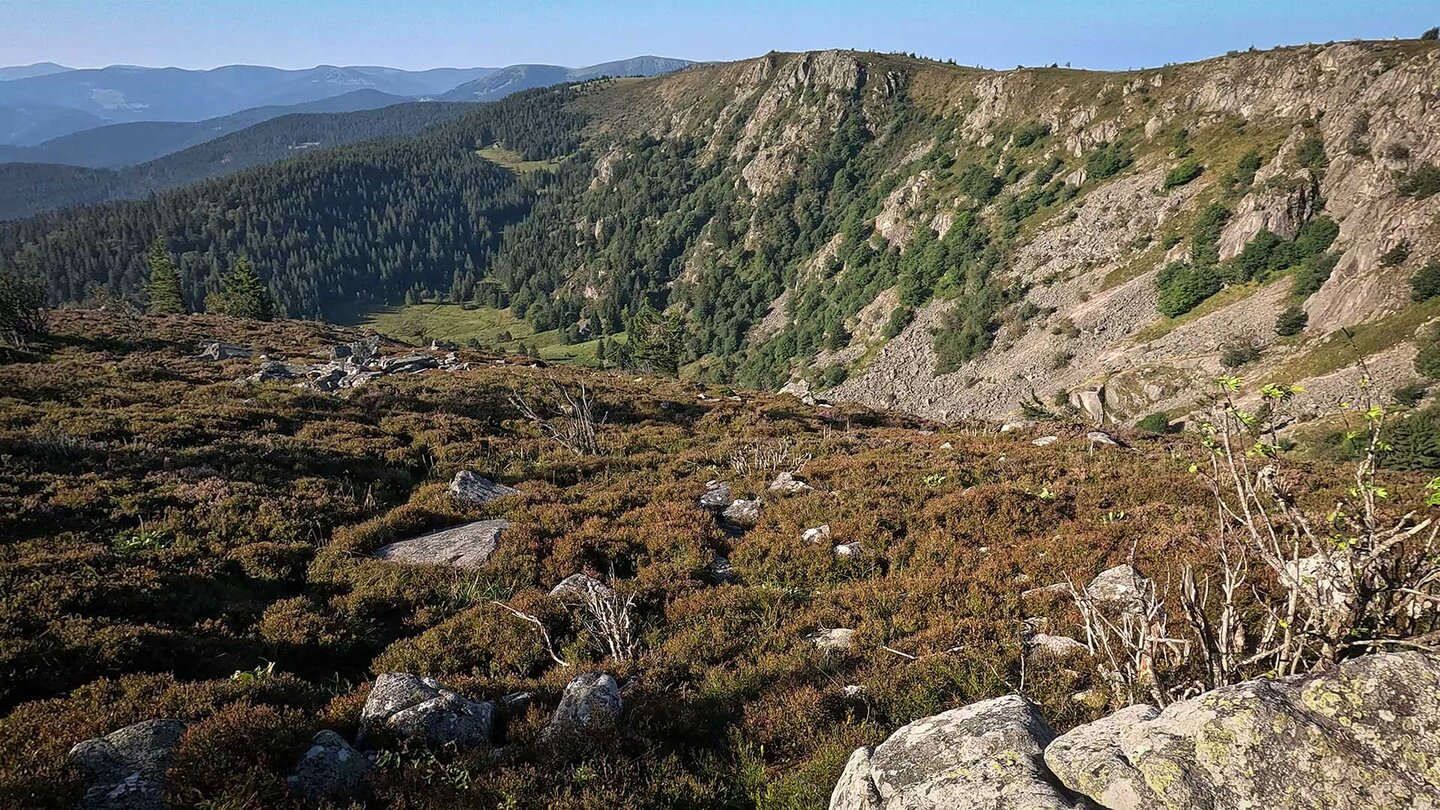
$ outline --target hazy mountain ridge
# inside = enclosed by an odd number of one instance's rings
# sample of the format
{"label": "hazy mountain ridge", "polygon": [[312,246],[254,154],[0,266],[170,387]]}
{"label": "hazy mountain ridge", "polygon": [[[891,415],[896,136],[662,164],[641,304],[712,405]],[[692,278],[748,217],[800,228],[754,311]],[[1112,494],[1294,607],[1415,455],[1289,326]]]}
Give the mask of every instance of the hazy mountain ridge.
{"label": "hazy mountain ridge", "polygon": [[521,90],[532,89],[567,82],[582,81],[599,77],[648,77],[674,72],[694,64],[686,60],[652,56],[642,56],[629,59],[610,62],[579,68],[568,68],[551,65],[518,65],[504,68],[486,76],[456,87],[442,96],[442,100],[482,102],[492,101]]}

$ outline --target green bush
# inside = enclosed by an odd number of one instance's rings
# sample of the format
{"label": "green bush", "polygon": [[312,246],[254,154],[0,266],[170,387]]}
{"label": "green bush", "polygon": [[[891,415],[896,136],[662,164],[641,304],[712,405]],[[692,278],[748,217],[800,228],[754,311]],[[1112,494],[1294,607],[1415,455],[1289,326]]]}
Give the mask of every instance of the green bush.
{"label": "green bush", "polygon": [[1410,280],[1412,290],[1411,297],[1416,302],[1428,300],[1440,294],[1440,261],[1428,263],[1413,275]]}
{"label": "green bush", "polygon": [[1428,391],[1429,387],[1419,382],[1398,387],[1391,392],[1392,400],[1399,405],[1413,408],[1422,400]]}
{"label": "green bush", "polygon": [[1003,187],[1003,180],[995,176],[986,168],[978,164],[971,164],[960,172],[957,178],[958,187],[960,191],[982,202],[988,201],[998,194]]}
{"label": "green bush", "polygon": [[1191,259],[1193,264],[1200,267],[1207,267],[1217,264],[1219,260],[1218,243],[1219,237],[1230,218],[1230,211],[1220,203],[1213,202],[1201,211],[1192,230]]}
{"label": "green bush", "polygon": [[1302,140],[1297,146],[1296,153],[1296,161],[1302,166],[1317,171],[1324,169],[1328,164],[1328,158],[1326,154],[1323,140],[1317,135],[1311,135]]}
{"label": "green bush", "polygon": [[1411,250],[1411,246],[1408,240],[1403,239],[1380,256],[1379,261],[1380,266],[1386,268],[1399,266],[1405,262],[1409,257]]}
{"label": "green bush", "polygon": [[1440,379],[1440,341],[1433,330],[1422,340],[1414,360],[1414,367],[1417,373],[1429,379]]}
{"label": "green bush", "polygon": [[1051,128],[1048,123],[1041,121],[1035,121],[1020,126],[1013,134],[1013,143],[1016,148],[1024,148],[1040,141],[1050,134]]}
{"label": "green bush", "polygon": [[1329,277],[1340,259],[1341,255],[1333,251],[1313,256],[1304,261],[1295,275],[1291,293],[1302,300],[1317,291]]}
{"label": "green bush", "polygon": [[1380,454],[1380,465],[1391,469],[1415,471],[1440,469],[1440,419],[1434,409],[1428,409],[1389,425],[1384,436],[1385,449]]}
{"label": "green bush", "polygon": [[1189,183],[1200,176],[1204,170],[1204,166],[1194,159],[1188,159],[1183,161],[1171,170],[1164,179],[1163,187],[1166,191]]}
{"label": "green bush", "polygon": [[1397,184],[1397,189],[1401,195],[1411,197],[1423,199],[1440,192],[1440,168],[1433,164],[1423,164],[1401,176]]}
{"label": "green bush", "polygon": [[1105,179],[1113,176],[1127,168],[1133,163],[1133,157],[1129,149],[1123,145],[1118,144],[1104,144],[1087,156],[1085,166],[1088,179]]}
{"label": "green bush", "polygon": [[1301,333],[1308,323],[1308,314],[1298,306],[1291,306],[1280,313],[1276,320],[1275,329],[1278,336],[1290,336]]}
{"label": "green bush", "polygon": [[1239,159],[1235,172],[1236,184],[1243,188],[1248,187],[1252,184],[1257,173],[1262,164],[1262,159],[1259,153],[1252,150],[1248,152]]}
{"label": "green bush", "polygon": [[1220,362],[1226,369],[1234,369],[1260,359],[1261,351],[1255,344],[1249,341],[1234,341],[1222,347]]}
{"label": "green bush", "polygon": [[1196,267],[1180,262],[1174,262],[1162,269],[1156,281],[1160,294],[1158,310],[1168,317],[1178,317],[1193,309],[1221,289],[1221,281],[1213,269],[1208,267]]}
{"label": "green bush", "polygon": [[1154,412],[1144,417],[1135,424],[1138,429],[1157,434],[1169,434],[1181,432],[1181,424],[1172,424],[1167,414],[1163,412]]}

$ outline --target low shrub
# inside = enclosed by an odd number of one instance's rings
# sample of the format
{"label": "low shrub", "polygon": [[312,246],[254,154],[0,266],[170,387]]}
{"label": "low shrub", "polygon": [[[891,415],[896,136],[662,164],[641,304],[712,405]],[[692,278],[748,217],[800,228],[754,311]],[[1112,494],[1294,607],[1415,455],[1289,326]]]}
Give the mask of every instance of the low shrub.
{"label": "low shrub", "polygon": [[1228,369],[1234,369],[1260,359],[1262,354],[1260,348],[1250,341],[1240,340],[1229,343],[1222,347],[1220,358],[1221,365]]}
{"label": "low shrub", "polygon": [[1200,176],[1204,171],[1204,166],[1194,159],[1186,159],[1169,171],[1164,179],[1162,186],[1164,190],[1168,191],[1174,188],[1186,185]]}
{"label": "low shrub", "polygon": [[1293,336],[1303,331],[1308,322],[1308,314],[1301,307],[1292,305],[1280,313],[1277,317],[1275,328],[1276,334],[1280,336]]}
{"label": "low shrub", "polygon": [[1171,434],[1180,432],[1183,427],[1179,424],[1172,424],[1168,415],[1163,412],[1154,412],[1142,418],[1136,423],[1136,427],[1141,430],[1157,434]]}

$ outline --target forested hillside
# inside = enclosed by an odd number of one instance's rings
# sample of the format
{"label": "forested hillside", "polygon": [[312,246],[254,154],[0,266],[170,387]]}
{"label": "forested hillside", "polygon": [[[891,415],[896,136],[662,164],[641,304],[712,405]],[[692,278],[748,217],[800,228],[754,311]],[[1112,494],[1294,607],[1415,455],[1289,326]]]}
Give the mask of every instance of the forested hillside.
{"label": "forested hillside", "polygon": [[[417,138],[336,150],[141,202],[53,216],[4,227],[0,264],[43,276],[55,302],[139,293],[147,245],[163,236],[181,257],[192,307],[233,255],[249,253],[287,314],[318,318],[368,302],[447,300],[507,309],[536,327],[616,334],[649,304],[683,334],[673,359],[685,375],[761,387],[792,384],[834,388],[836,395],[946,417],[1079,407],[1086,396],[1103,403],[1111,419],[1185,410],[1216,373],[1264,360],[1265,371],[1316,382],[1309,403],[1343,396],[1337,375],[1352,361],[1329,337],[1344,326],[1372,356],[1378,383],[1395,388],[1417,379],[1411,361],[1437,304],[1409,284],[1436,260],[1440,145],[1427,135],[1440,116],[1425,94],[1440,72],[1434,42],[1302,46],[1118,75],[1052,68],[991,72],[904,56],[840,52],[779,54],[643,80],[606,81],[512,98]],[[318,188],[335,190],[320,208],[336,225],[302,228],[303,240],[271,224],[303,222]],[[374,184],[369,175],[415,161],[416,173]],[[503,147],[527,163],[495,168],[486,147]],[[469,191],[428,197],[430,187]]]}
{"label": "forested hillside", "polygon": [[270,119],[148,162],[116,170],[82,171],[52,164],[11,163],[0,166],[0,219],[16,219],[63,207],[140,197],[292,157],[300,153],[384,137],[414,134],[430,126],[456,118],[471,109],[469,104],[419,102],[346,112],[291,114]]}

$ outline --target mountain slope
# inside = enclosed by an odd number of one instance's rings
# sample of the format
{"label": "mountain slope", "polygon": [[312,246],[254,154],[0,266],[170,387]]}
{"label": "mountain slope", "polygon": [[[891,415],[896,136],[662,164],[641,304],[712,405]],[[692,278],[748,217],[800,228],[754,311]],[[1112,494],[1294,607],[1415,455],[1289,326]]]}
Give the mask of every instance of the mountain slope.
{"label": "mountain slope", "polygon": [[[1435,184],[1440,114],[1428,91],[1440,80],[1440,48],[1431,42],[1300,46],[1124,74],[1037,68],[993,73],[900,56],[843,52],[779,54],[653,78],[534,93],[507,108],[526,124],[499,135],[470,118],[407,146],[447,155],[449,168],[467,166],[475,147],[502,146],[544,162],[525,179],[535,187],[483,263],[366,282],[367,294],[394,300],[439,296],[507,307],[539,328],[620,332],[647,303],[674,314],[685,334],[679,357],[686,375],[770,388],[787,384],[834,388],[832,395],[947,418],[1006,418],[1023,403],[1060,410],[1103,401],[1111,418],[1130,420],[1155,409],[1183,415],[1228,361],[1244,374],[1309,383],[1300,407],[1321,412],[1349,398],[1341,327],[1353,329],[1382,391],[1415,380],[1410,361],[1438,304],[1409,300],[1408,277],[1439,256]],[[9,264],[65,276],[51,283],[56,299],[83,297],[99,283],[133,295],[154,226],[206,198],[192,194],[154,200],[150,209],[109,209],[13,226],[3,239]],[[214,263],[242,248],[278,265],[271,285],[291,314],[323,315],[334,305],[295,277],[296,260],[269,247],[260,232],[190,243]],[[317,246],[311,272],[323,284],[351,269]],[[1277,316],[1295,307],[1308,321],[1297,334],[1277,335]],[[378,200],[358,200],[353,217],[383,218]]]}
{"label": "mountain slope", "polygon": [[199,122],[141,122],[97,127],[59,137],[31,147],[13,147],[0,151],[0,162],[54,163],[95,168],[118,168],[155,159],[277,117],[302,113],[348,112],[373,109],[406,102],[407,98],[374,90],[359,90],[346,94],[297,105],[261,107]]}

